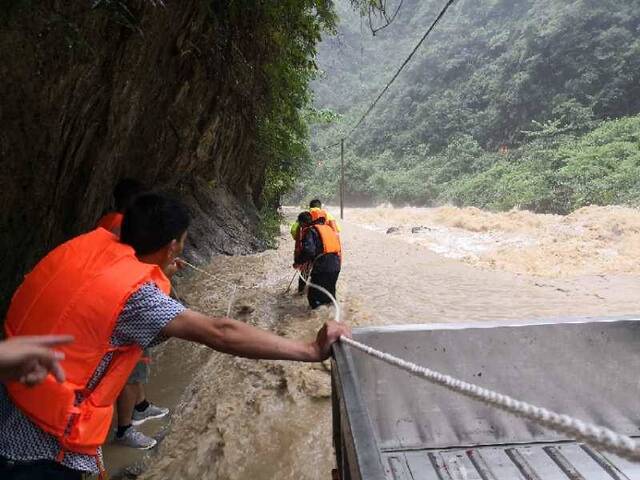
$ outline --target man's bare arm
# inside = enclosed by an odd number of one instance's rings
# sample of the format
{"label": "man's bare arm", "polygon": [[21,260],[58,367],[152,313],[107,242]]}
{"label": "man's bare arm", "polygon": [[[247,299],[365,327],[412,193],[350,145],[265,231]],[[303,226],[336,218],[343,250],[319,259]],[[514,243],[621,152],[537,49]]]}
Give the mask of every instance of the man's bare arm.
{"label": "man's bare arm", "polygon": [[223,317],[210,317],[195,311],[187,309],[176,317],[162,330],[162,334],[168,337],[174,337],[203,344],[222,352],[249,358],[291,360],[311,362],[325,360],[330,354],[331,345],[343,335],[351,337],[351,331],[348,326],[331,321],[324,325],[317,335],[315,341],[306,341],[288,339],[239,321]]}

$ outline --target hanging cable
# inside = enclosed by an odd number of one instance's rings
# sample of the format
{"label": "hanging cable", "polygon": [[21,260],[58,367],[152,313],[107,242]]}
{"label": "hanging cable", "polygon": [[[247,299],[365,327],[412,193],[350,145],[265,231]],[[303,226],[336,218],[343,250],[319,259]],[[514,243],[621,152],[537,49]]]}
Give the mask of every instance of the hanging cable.
{"label": "hanging cable", "polygon": [[[361,125],[378,103],[394,82],[402,71],[411,60],[417,51],[434,29],[446,13],[455,0],[448,0],[445,5],[431,25],[418,42],[389,81],[368,108],[355,125],[341,138],[345,139],[351,136],[356,129]],[[329,145],[324,146],[314,152],[317,153],[329,148],[340,145],[340,142],[336,142]]]}
{"label": "hanging cable", "polygon": [[456,0],[448,0],[446,4],[434,21],[407,57],[393,76],[359,120],[344,138],[350,137],[355,130],[360,126],[377,104],[405,67],[413,57],[417,51],[431,33],[450,7]]}

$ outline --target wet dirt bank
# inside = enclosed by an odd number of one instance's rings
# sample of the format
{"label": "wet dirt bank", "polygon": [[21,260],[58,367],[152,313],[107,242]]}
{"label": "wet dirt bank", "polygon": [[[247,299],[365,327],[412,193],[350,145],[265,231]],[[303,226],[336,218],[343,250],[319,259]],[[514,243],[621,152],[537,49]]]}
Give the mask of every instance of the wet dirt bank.
{"label": "wet dirt bank", "polygon": [[[181,342],[171,342],[161,352],[156,362],[150,397],[159,404],[167,404],[167,397],[177,400],[166,437],[147,462],[145,471],[139,479],[327,479],[333,466],[331,441],[330,392],[329,374],[322,365],[245,360],[235,358]],[[545,276],[534,276],[479,264],[473,265],[435,253],[429,246],[354,223],[345,222],[342,236],[344,247],[344,266],[338,285],[338,294],[348,320],[355,325],[472,321],[544,317],[631,314],[640,312],[640,276],[630,272]],[[332,317],[331,309],[309,312],[304,298],[284,291],[289,282],[292,244],[283,227],[280,249],[253,256],[239,257],[218,257],[207,269],[224,279],[245,285],[260,284],[261,288],[238,291],[233,303],[232,316],[287,336],[311,338],[324,320]],[[214,314],[225,314],[231,294],[229,285],[197,273],[180,285],[179,292],[193,308]],[[121,462],[122,455],[112,448],[106,450],[107,464]],[[346,218],[363,218],[356,211],[346,210]],[[401,224],[402,214],[400,210],[392,222]],[[405,222],[401,226],[410,228],[414,222]]]}
{"label": "wet dirt bank", "polygon": [[[299,472],[306,471],[304,478],[327,478],[326,466],[331,464],[330,438],[324,417],[330,393],[329,374],[323,365],[251,360],[211,352],[201,365],[193,381],[185,391],[171,421],[170,432],[147,464],[147,471],[139,478],[152,479],[179,478],[183,479],[218,478],[301,478]],[[232,316],[283,335],[312,339],[318,327],[333,315],[328,308],[310,313],[304,297],[284,293],[289,280],[289,253],[284,249],[254,256],[220,258],[207,269],[224,279],[246,286],[259,283],[261,288],[237,291],[232,306]],[[180,288],[180,293],[193,308],[219,315],[226,313],[232,288],[197,272],[188,283]],[[158,369],[164,369],[168,380],[181,373],[179,353],[174,350],[170,365],[158,365]],[[308,452],[316,452],[310,457]]]}

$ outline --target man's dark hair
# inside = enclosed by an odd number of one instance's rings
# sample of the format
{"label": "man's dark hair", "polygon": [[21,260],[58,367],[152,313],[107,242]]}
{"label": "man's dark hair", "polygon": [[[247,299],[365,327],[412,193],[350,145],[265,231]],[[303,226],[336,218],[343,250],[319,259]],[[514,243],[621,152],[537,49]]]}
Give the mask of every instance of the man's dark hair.
{"label": "man's dark hair", "polygon": [[313,220],[311,213],[307,212],[301,212],[298,216],[297,220],[299,225],[301,226],[310,224],[314,221]]}
{"label": "man's dark hair", "polygon": [[150,254],[159,250],[175,239],[179,240],[186,231],[190,222],[190,218],[187,208],[180,202],[160,194],[148,193],[136,196],[125,211],[121,229],[121,241],[133,247],[137,255],[143,255]]}
{"label": "man's dark hair", "polygon": [[320,200],[318,199],[314,199],[310,201],[309,207],[312,208],[322,208],[322,204]]}
{"label": "man's dark hair", "polygon": [[140,182],[131,178],[124,178],[118,182],[114,189],[113,195],[115,202],[115,210],[122,213],[136,196],[143,193],[145,189],[144,185]]}

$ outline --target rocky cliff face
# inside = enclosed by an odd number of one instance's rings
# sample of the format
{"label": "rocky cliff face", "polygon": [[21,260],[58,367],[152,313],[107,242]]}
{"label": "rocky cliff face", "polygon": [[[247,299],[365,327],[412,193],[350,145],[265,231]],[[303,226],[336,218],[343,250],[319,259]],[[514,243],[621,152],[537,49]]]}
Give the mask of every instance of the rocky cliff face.
{"label": "rocky cliff face", "polygon": [[91,228],[109,205],[112,190],[118,179],[128,175],[183,198],[196,218],[191,234],[192,255],[206,256],[216,252],[240,253],[261,247],[255,235],[256,207],[264,181],[265,164],[256,151],[256,120],[265,86],[260,72],[265,56],[250,34],[260,19],[251,10],[242,18],[243,25],[230,25],[220,21],[219,3],[183,0],[154,6],[148,1],[127,2],[103,1],[94,9],[89,1],[58,1],[30,2],[6,12],[0,31],[0,146],[0,246],[0,312],[4,313],[9,297],[25,272],[48,250],[72,236]]}

